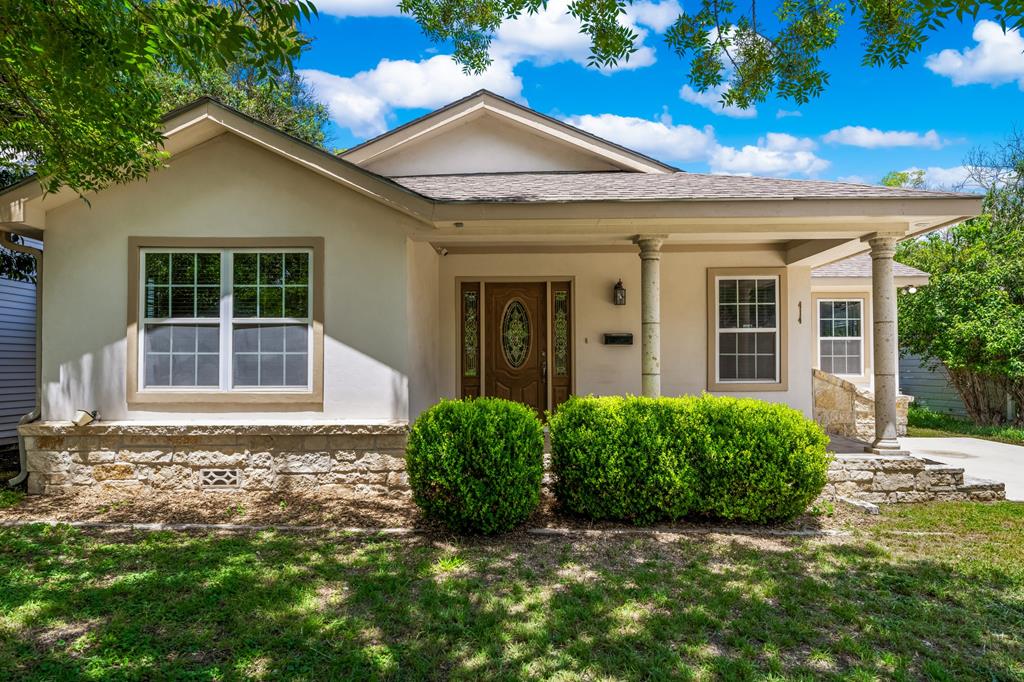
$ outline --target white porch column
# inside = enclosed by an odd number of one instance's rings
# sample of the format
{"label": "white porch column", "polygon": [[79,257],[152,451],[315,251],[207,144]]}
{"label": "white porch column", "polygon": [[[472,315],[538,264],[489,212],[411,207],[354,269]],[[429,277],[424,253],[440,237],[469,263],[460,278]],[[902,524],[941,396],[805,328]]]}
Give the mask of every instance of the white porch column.
{"label": "white porch column", "polygon": [[896,407],[897,387],[897,295],[893,270],[895,246],[898,236],[878,234],[868,239],[872,261],[872,289],[875,438],[871,450],[883,454],[902,454],[897,438],[897,411]]}
{"label": "white porch column", "polygon": [[641,263],[642,377],[642,394],[646,397],[661,397],[660,361],[660,269],[661,247],[664,240],[664,236],[637,236],[633,241],[639,246]]}

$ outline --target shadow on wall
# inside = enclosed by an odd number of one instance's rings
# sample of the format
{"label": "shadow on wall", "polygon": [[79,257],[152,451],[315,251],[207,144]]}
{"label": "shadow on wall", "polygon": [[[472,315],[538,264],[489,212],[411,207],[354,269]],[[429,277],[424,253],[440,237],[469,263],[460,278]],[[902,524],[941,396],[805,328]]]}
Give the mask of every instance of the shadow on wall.
{"label": "shadow on wall", "polygon": [[[1020,608],[1012,593],[1018,579],[995,567],[973,576],[968,568],[926,558],[897,558],[874,544],[783,543],[769,540],[722,542],[692,539],[670,542],[624,537],[578,542],[555,539],[461,541],[333,536],[328,540],[286,534],[223,536],[152,535],[118,540],[88,538],[68,529],[22,530],[7,556],[23,563],[28,576],[7,593],[5,659],[19,677],[36,679],[131,673],[132,677],[207,677],[233,669],[243,676],[360,679],[429,679],[441,671],[456,679],[617,678],[642,669],[645,677],[741,679],[771,677],[1018,679],[1022,641],[1013,621]],[[121,650],[132,645],[135,655],[126,661]],[[60,579],[68,573],[85,577],[74,581]]]}
{"label": "shadow on wall", "polygon": [[[283,405],[261,413],[239,413],[232,409],[206,405],[160,406],[158,412],[193,417],[198,414],[226,418],[234,414],[244,418],[272,418],[286,412],[295,418],[347,420],[352,419],[385,420],[406,418],[408,411],[408,378],[404,373],[367,353],[325,334],[324,344],[325,370],[324,411],[320,412]],[[44,420],[70,420],[77,409],[98,410],[102,419],[115,420],[128,418],[126,398],[126,343],[123,337],[106,342],[97,352],[85,354],[72,361],[62,362],[58,368],[58,381],[47,380],[44,373]]]}

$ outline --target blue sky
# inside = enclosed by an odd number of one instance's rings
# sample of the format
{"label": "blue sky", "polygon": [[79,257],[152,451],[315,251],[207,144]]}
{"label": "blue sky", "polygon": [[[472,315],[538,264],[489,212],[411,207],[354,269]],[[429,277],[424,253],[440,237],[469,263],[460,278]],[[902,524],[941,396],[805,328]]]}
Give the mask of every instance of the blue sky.
{"label": "blue sky", "polygon": [[680,9],[674,0],[635,2],[629,19],[642,36],[637,54],[625,65],[608,74],[586,66],[587,41],[564,11],[564,0],[552,0],[546,12],[503,27],[493,46],[494,65],[483,75],[467,76],[449,59],[450,46],[431,44],[412,20],[397,14],[396,0],[318,0],[321,17],[304,29],[316,39],[298,67],[331,110],[330,145],[344,148],[483,87],[687,170],[876,182],[887,170],[927,169],[930,184],[948,186],[963,177],[961,162],[969,148],[996,142],[1016,124],[1024,124],[1024,37],[983,20],[952,24],[931,39],[903,70],[861,68],[860,36],[851,23],[837,47],[826,55],[825,67],[831,74],[831,85],[821,97],[799,108],[791,102],[769,100],[752,112],[722,111],[715,93],[701,95],[685,88],[687,65],[666,48],[661,34]]}

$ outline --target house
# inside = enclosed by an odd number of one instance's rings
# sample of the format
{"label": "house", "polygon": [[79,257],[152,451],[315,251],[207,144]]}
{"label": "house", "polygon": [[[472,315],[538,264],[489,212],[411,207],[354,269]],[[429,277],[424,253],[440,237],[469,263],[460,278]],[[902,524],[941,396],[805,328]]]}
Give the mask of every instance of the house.
{"label": "house", "polygon": [[[895,242],[960,221],[981,211],[974,195],[838,183],[688,173],[487,92],[478,92],[336,156],[317,150],[207,98],[165,118],[168,164],[144,181],[107,188],[83,201],[68,191],[44,196],[30,180],[0,193],[0,229],[45,238],[47,267],[43,283],[41,421],[23,426],[31,491],[52,492],[83,484],[177,488],[336,487],[371,493],[404,486],[401,453],[408,421],[441,397],[498,395],[550,410],[571,394],[673,395],[705,391],[784,402],[813,415],[812,375],[820,353],[811,330],[816,320],[812,270],[855,254],[871,253],[873,286],[864,306],[873,310],[873,365],[863,367],[874,389],[875,450],[897,453]],[[99,421],[81,427],[69,424],[78,410],[99,411]]]}
{"label": "house", "polygon": [[[17,427],[20,419],[36,407],[35,381],[36,377],[36,286],[31,282],[0,276],[0,452],[17,447],[18,438]],[[42,247],[38,242],[28,240],[28,245],[16,244],[0,241],[0,249],[10,253],[16,250],[23,250],[27,245],[30,249]]]}
{"label": "house", "polygon": [[[872,327],[872,260],[868,254],[860,254],[816,268],[812,271],[811,288],[811,302],[814,319],[810,330],[813,340],[813,366],[814,418],[830,433],[870,442],[874,434],[874,385]],[[898,292],[908,295],[928,283],[928,273],[894,261],[893,268],[894,283]],[[903,385],[901,370],[897,376],[897,435],[906,435],[908,402],[916,399],[916,393]],[[897,366],[902,368],[902,363],[897,356]]]}

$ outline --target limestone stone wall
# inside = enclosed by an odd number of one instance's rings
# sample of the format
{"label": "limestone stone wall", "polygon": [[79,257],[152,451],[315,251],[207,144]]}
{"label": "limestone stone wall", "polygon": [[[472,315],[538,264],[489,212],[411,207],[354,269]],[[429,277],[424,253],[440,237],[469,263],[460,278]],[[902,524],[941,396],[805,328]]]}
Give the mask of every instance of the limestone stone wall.
{"label": "limestone stone wall", "polygon": [[899,457],[870,455],[859,456],[843,455],[836,458],[830,464],[827,483],[821,496],[831,499],[846,497],[874,503],[904,503],[938,501],[991,501],[1005,498],[1005,485],[993,481],[965,480],[963,469],[908,456]]}
{"label": "limestone stone wall", "polygon": [[65,422],[54,423],[42,422],[20,427],[26,441],[29,494],[54,494],[85,486],[171,490],[237,489],[242,490],[297,490],[314,489],[366,496],[397,496],[409,494],[404,455],[408,427],[403,424],[200,425],[148,425],[136,423],[97,423],[78,428]]}
{"label": "limestone stone wall", "polygon": [[[812,381],[813,383],[814,419],[829,433],[869,442],[875,439],[874,410],[874,397],[871,391],[833,375],[814,368]],[[913,398],[900,394],[897,398],[897,435],[906,436],[908,407]]]}

